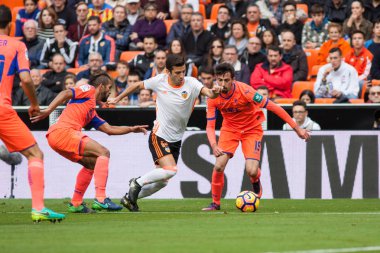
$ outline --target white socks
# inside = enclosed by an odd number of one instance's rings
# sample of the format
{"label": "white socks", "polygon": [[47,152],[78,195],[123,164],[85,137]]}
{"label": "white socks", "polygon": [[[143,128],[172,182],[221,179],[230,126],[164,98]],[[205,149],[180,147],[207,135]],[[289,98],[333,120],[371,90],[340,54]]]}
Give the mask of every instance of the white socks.
{"label": "white socks", "polygon": [[153,183],[143,186],[138,196],[138,199],[146,197],[151,195],[156,192],[165,187],[168,183],[167,181],[159,181],[154,183]]}
{"label": "white socks", "polygon": [[168,170],[160,168],[157,168],[153,170],[142,176],[136,180],[139,185],[143,187],[144,185],[151,184],[158,181],[166,181],[172,177],[176,174],[176,170]]}

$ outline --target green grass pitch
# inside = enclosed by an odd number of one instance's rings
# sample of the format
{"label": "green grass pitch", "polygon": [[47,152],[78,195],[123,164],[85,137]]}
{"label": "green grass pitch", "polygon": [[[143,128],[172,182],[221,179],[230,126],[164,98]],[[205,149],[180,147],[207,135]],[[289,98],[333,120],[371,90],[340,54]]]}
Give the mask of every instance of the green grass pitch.
{"label": "green grass pitch", "polygon": [[[233,200],[222,200],[222,210],[217,212],[200,212],[201,208],[209,204],[210,199],[158,200],[140,200],[141,213],[130,213],[125,209],[117,213],[77,214],[68,214],[66,219],[61,224],[46,222],[34,225],[30,218],[30,200],[10,200],[2,199],[0,203],[0,252],[9,253],[18,252],[23,253],[66,252],[74,253],[89,252],[93,253],[134,252],[154,253],[201,252],[229,253],[234,252],[314,252],[323,253],[329,250],[361,248],[353,252],[369,252],[368,247],[376,247],[370,252],[380,252],[380,199],[352,200],[348,199],[328,200],[309,199],[305,200],[262,200],[259,209],[256,213],[243,213],[236,209]],[[68,199],[60,200],[46,200],[46,206],[56,211],[65,212]],[[347,251],[329,251],[332,252],[345,252]]]}

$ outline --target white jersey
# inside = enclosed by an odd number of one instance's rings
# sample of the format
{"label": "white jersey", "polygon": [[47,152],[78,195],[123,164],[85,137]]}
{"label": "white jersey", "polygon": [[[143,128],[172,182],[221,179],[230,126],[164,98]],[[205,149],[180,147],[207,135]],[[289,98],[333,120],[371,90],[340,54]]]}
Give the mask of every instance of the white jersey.
{"label": "white jersey", "polygon": [[160,74],[152,78],[143,81],[145,89],[150,89],[156,92],[157,96],[156,102],[157,108],[155,125],[153,130],[156,135],[164,139],[168,142],[176,142],[181,141],[189,119],[193,110],[195,102],[203,86],[198,80],[192,77],[185,77],[183,86],[176,87],[169,84],[168,74]]}

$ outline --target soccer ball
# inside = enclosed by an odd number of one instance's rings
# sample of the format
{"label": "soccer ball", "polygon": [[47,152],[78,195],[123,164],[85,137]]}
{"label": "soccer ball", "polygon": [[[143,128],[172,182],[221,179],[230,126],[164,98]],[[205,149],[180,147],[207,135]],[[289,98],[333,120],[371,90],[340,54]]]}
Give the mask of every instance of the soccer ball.
{"label": "soccer ball", "polygon": [[236,198],[236,207],[243,212],[254,212],[258,209],[260,201],[260,199],[254,192],[250,191],[241,191]]}

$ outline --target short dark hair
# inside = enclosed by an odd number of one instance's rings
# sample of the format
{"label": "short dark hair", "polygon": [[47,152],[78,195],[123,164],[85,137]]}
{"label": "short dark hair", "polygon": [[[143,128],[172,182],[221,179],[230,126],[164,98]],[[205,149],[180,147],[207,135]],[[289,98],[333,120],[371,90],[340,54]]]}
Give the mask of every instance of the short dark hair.
{"label": "short dark hair", "polygon": [[12,21],[12,13],[9,7],[5,5],[0,5],[0,28],[3,29]]}
{"label": "short dark hair", "polygon": [[340,56],[342,56],[342,52],[340,48],[336,47],[333,48],[329,50],[329,54],[333,53],[338,52]]}
{"label": "short dark hair", "polygon": [[122,65],[127,67],[129,70],[129,65],[127,61],[121,60],[118,62],[117,61],[116,67],[118,65]]}
{"label": "short dark hair", "polygon": [[169,54],[167,57],[166,63],[166,67],[170,72],[172,71],[174,67],[180,67],[185,65],[185,59],[182,55],[174,54]]}
{"label": "short dark hair", "polygon": [[59,22],[53,25],[53,32],[55,28],[57,26],[62,26],[65,31],[66,29],[66,25],[62,23]]}
{"label": "short dark hair", "polygon": [[212,67],[208,66],[201,66],[199,69],[199,74],[203,74],[201,73],[207,74],[214,75],[214,69]]}
{"label": "short dark hair", "polygon": [[231,64],[227,63],[223,63],[216,65],[215,70],[215,75],[222,75],[226,73],[230,73],[232,78],[236,77],[235,76],[235,72],[234,68]]}
{"label": "short dark hair", "polygon": [[101,20],[99,16],[91,16],[88,18],[88,22],[91,21],[98,21],[96,22],[100,24],[101,22]]}
{"label": "short dark hair", "polygon": [[380,24],[380,18],[376,18],[373,22],[373,26],[377,25],[375,24]]}
{"label": "short dark hair", "polygon": [[155,9],[156,10],[158,10],[158,8],[157,4],[153,3],[155,2],[151,3],[153,2],[148,2],[146,5],[145,3],[144,10],[146,10],[151,7]]}
{"label": "short dark hair", "polygon": [[89,83],[96,88],[97,87],[102,84],[103,85],[110,83],[114,83],[113,82],[112,78],[108,75],[106,71],[101,70],[97,70],[92,74],[90,78]]}
{"label": "short dark hair", "polygon": [[230,8],[229,8],[225,5],[221,5],[218,10],[218,13],[220,9],[226,9],[227,10],[229,15],[231,15],[231,11],[232,12]]}
{"label": "short dark hair", "polygon": [[297,5],[295,1],[291,0],[287,1],[283,4],[283,9],[287,8],[285,7],[288,6],[292,6],[296,9],[294,10],[297,10]]}
{"label": "short dark hair", "polygon": [[257,87],[256,91],[257,90],[265,90],[269,91],[268,87],[264,85]]}
{"label": "short dark hair", "polygon": [[269,50],[276,51],[274,52],[279,52],[280,55],[282,55],[282,51],[280,47],[275,45],[270,45],[267,50],[269,53]]}
{"label": "short dark hair", "polygon": [[138,80],[141,80],[141,78],[137,71],[133,70],[130,70],[128,74],[128,78],[130,76],[136,76],[140,79]]}
{"label": "short dark hair", "polygon": [[325,14],[325,12],[323,6],[319,4],[316,4],[312,5],[310,12],[312,14],[310,15],[315,14]]}
{"label": "short dark hair", "polygon": [[364,32],[360,30],[354,30],[350,35],[352,41],[353,36],[356,34],[362,34],[363,38],[365,39],[366,36]]}
{"label": "short dark hair", "polygon": [[[38,3],[38,0],[32,0],[35,5],[39,4]],[[23,1],[24,6],[27,0],[23,0]]]}
{"label": "short dark hair", "polygon": [[152,39],[155,41],[153,42],[157,44],[157,40],[154,36],[150,35],[146,36],[143,38],[143,42],[145,39]]}
{"label": "short dark hair", "polygon": [[305,95],[309,96],[311,101],[310,103],[314,103],[315,101],[315,95],[313,91],[311,90],[303,90],[300,95],[299,98],[300,101],[301,99],[304,95]]}
{"label": "short dark hair", "polygon": [[293,107],[296,106],[301,106],[305,108],[305,110],[307,110],[307,106],[305,102],[300,100],[298,100],[293,103]]}
{"label": "short dark hair", "polygon": [[363,1],[359,0],[354,0],[351,2],[351,6],[349,7],[351,7],[353,2],[357,2],[362,6],[360,7],[364,8],[364,4]]}

